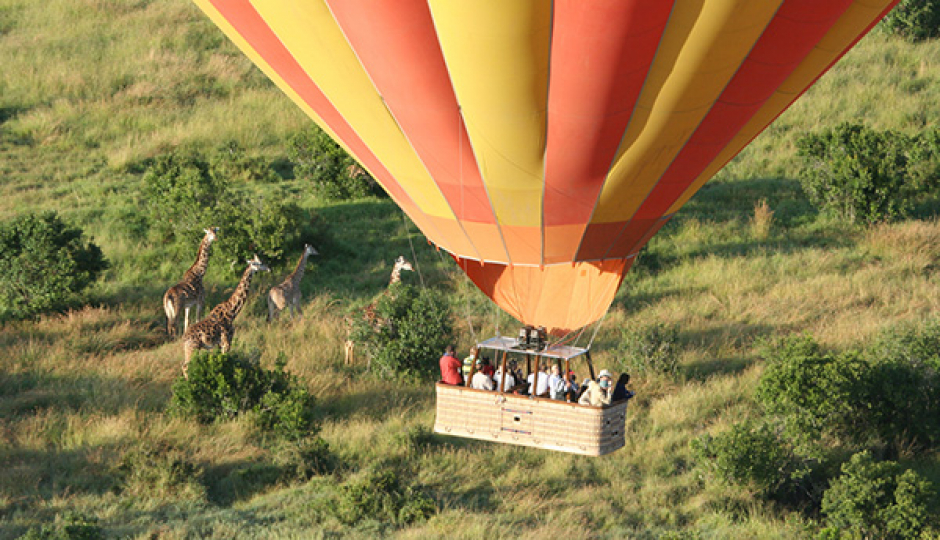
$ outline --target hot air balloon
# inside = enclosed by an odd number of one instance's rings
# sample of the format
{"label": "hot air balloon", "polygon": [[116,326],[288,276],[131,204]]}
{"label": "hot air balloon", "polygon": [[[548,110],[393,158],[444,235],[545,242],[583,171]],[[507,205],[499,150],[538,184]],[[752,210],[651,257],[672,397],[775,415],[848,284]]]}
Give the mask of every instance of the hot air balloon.
{"label": "hot air balloon", "polygon": [[449,252],[472,281],[498,305],[523,323],[559,336],[594,323],[605,314],[638,252],[699,188],[791,104],[893,7],[897,0],[302,0],[290,1],[193,0],[297,105],[365,167],[432,243]]}

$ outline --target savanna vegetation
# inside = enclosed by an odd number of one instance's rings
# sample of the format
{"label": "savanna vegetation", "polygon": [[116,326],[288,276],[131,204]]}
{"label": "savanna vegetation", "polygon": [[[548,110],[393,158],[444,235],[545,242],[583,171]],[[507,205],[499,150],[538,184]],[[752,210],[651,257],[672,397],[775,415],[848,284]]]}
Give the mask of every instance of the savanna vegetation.
{"label": "savanna vegetation", "polygon": [[[610,456],[591,458],[434,435],[434,363],[440,334],[452,333],[462,353],[477,339],[513,327],[350,161],[311,129],[311,123],[188,0],[0,1],[0,302],[0,538],[308,538],[328,537],[717,538],[922,538],[937,536],[940,477],[940,231],[935,124],[940,116],[940,41],[910,30],[933,3],[909,0],[887,28],[872,33],[696,195],[650,243],[629,275],[593,343],[597,367],[633,373],[626,446]],[[181,344],[166,339],[161,297],[192,263],[203,227],[221,227],[205,279],[209,308],[229,297],[249,255],[258,252],[273,271],[255,277],[249,304],[237,319],[233,351],[196,354],[187,380],[180,379]],[[318,248],[303,279],[303,316],[267,323],[263,293],[293,269],[306,241]],[[395,325],[359,329],[371,351],[372,368],[342,362],[348,322],[370,303]],[[392,295],[384,295],[394,260],[402,254],[415,265]]]}

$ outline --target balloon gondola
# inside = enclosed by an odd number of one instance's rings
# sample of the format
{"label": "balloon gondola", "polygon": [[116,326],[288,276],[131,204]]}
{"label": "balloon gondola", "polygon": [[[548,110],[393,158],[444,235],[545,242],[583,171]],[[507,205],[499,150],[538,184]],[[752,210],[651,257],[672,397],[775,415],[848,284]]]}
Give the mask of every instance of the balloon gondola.
{"label": "balloon gondola", "polygon": [[194,0],[243,52],[323,129],[361,163],[434,245],[447,251],[478,288],[522,324],[546,327],[550,335],[561,336],[598,322],[608,310],[623,279],[641,249],[703,185],[800,96],[891,9],[897,0],[460,0],[318,0],[271,2],[240,0]]}
{"label": "balloon gondola", "polygon": [[[434,431],[442,434],[593,456],[606,455],[624,446],[625,417],[628,401],[622,400],[603,407],[597,407],[543,397],[516,394],[511,391],[498,391],[506,387],[497,377],[496,392],[440,383],[436,385],[437,407]],[[522,337],[497,336],[476,344],[477,354],[481,356],[492,355],[500,366],[497,376],[507,373],[507,360],[512,357],[524,359],[528,370],[538,377],[548,375],[540,372],[540,365],[555,363],[563,367],[563,372],[567,374],[575,360],[585,360],[593,379],[594,375],[588,348],[557,344],[536,344]],[[533,388],[538,386],[538,380],[533,378]]]}

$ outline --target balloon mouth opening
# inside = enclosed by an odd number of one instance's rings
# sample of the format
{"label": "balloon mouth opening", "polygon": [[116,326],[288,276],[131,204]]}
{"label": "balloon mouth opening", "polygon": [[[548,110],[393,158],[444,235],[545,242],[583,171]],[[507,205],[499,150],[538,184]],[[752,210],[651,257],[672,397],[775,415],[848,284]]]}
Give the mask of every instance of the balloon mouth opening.
{"label": "balloon mouth opening", "polygon": [[454,259],[475,285],[501,308],[523,325],[539,327],[545,327],[549,334],[560,337],[579,330],[601,319],[610,307],[622,282],[623,277],[635,260],[635,256],[601,261],[576,261],[571,263],[543,266],[518,266],[467,259],[454,255]]}

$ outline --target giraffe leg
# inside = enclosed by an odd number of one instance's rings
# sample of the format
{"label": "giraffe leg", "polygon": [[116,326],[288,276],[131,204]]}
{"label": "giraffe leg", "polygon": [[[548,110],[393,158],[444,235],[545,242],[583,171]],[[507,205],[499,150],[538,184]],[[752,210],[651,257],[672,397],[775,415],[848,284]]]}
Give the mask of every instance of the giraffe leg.
{"label": "giraffe leg", "polygon": [[350,366],[354,364],[355,359],[354,354],[354,342],[351,340],[347,340],[344,345],[345,349],[345,354],[344,365]]}
{"label": "giraffe leg", "polygon": [[227,331],[223,330],[220,337],[220,347],[223,354],[227,354],[229,351],[231,346],[231,342],[233,335],[233,331]]}
{"label": "giraffe leg", "polygon": [[189,323],[189,316],[191,308],[192,307],[185,307],[184,310],[184,335],[188,329]]}

